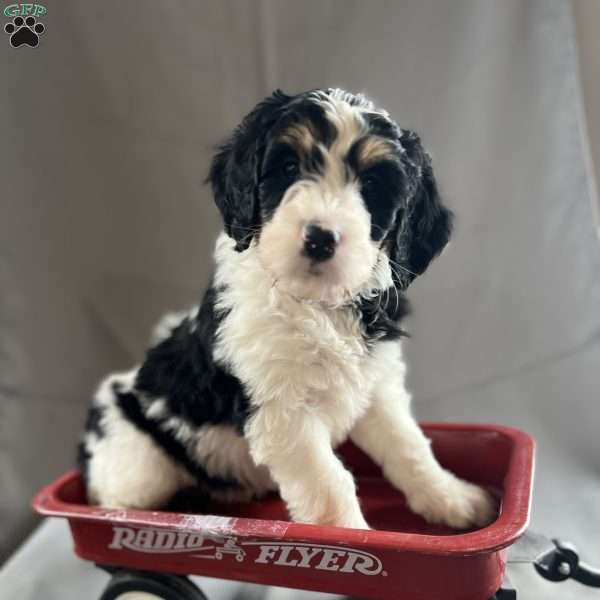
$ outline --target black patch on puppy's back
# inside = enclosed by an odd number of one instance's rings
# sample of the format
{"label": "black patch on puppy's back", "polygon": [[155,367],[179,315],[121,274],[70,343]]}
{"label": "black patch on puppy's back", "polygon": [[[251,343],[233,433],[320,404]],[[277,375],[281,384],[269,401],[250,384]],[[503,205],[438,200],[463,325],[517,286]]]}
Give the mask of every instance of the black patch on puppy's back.
{"label": "black patch on puppy's back", "polygon": [[90,409],[87,416],[85,426],[85,432],[92,432],[96,434],[98,438],[102,438],[105,434],[103,425],[102,424],[102,420],[105,410],[103,406],[93,405]]}
{"label": "black patch on puppy's back", "polygon": [[153,419],[146,416],[135,392],[122,391],[116,381],[112,387],[117,405],[129,422],[135,426],[141,431],[151,436],[154,441],[173,459],[178,462],[187,469],[189,473],[193,475],[199,484],[217,490],[237,488],[241,485],[237,480],[209,475],[202,465],[192,459],[183,443],[178,440],[173,432],[165,428],[165,422],[169,420],[169,416]]}
{"label": "black patch on puppy's back", "polygon": [[213,361],[212,355],[217,328],[225,315],[215,309],[217,290],[209,286],[197,315],[193,318],[185,318],[170,336],[148,351],[146,358],[138,373],[135,388],[150,398],[164,398],[169,412],[197,426],[213,424],[233,425],[241,434],[249,412],[250,404],[239,380]]}

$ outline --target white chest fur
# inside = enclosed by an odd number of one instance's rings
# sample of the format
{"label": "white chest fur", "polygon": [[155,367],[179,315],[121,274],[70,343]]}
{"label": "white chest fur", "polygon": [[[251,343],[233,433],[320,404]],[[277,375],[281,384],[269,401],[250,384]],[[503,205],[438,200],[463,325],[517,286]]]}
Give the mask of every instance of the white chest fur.
{"label": "white chest fur", "polygon": [[222,235],[217,242],[216,256],[217,266],[215,285],[224,289],[219,293],[217,308],[227,312],[218,330],[215,348],[215,360],[228,366],[245,386],[255,407],[269,405],[280,417],[302,411],[318,415],[329,431],[334,444],[344,438],[356,420],[367,408],[369,395],[376,376],[373,361],[361,336],[359,317],[349,308],[330,309],[319,304],[303,302],[279,291],[260,263],[256,252],[251,248],[242,254],[235,252],[228,237]]}

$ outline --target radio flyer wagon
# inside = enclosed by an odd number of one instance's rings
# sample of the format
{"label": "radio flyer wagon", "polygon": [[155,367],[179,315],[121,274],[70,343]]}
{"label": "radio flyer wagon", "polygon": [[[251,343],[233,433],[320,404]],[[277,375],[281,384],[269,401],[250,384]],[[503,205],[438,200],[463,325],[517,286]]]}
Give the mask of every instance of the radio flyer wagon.
{"label": "radio flyer wagon", "polygon": [[[275,495],[250,504],[211,506],[207,514],[108,509],[86,504],[84,486],[77,470],[69,472],[40,491],[34,501],[34,509],[43,515],[68,518],[77,554],[113,574],[100,600],[123,600],[136,597],[163,600],[199,600],[207,598],[186,576],[197,575],[340,594],[376,600],[507,600],[516,598],[516,592],[502,585],[509,549],[524,534],[529,521],[534,459],[534,440],[527,434],[511,428],[492,425],[428,424],[423,427],[441,464],[466,479],[495,489],[500,497],[500,512],[496,521],[483,529],[463,532],[427,523],[408,509],[401,494],[388,485],[378,468],[354,446],[348,444],[340,450],[344,461],[354,473],[363,510],[372,530],[358,530],[290,522],[283,502]],[[572,546],[556,544],[538,560],[537,570],[547,578],[557,580],[573,577],[591,585],[600,585],[600,575],[580,563]]]}

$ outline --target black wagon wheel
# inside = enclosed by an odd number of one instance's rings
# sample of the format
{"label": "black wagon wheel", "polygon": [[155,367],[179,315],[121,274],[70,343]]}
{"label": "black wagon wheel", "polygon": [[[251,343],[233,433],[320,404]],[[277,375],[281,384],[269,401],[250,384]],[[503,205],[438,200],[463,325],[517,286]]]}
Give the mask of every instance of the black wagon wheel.
{"label": "black wagon wheel", "polygon": [[517,600],[517,591],[512,585],[507,575],[505,574],[502,586],[497,592],[490,600]]}
{"label": "black wagon wheel", "polygon": [[177,575],[125,570],[114,571],[108,584],[99,600],[208,600],[203,592],[186,577]]}

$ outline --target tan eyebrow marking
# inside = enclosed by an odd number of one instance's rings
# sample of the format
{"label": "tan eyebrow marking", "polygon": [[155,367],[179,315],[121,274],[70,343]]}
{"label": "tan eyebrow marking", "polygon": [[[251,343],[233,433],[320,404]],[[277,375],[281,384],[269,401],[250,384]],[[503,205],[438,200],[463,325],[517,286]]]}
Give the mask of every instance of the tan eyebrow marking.
{"label": "tan eyebrow marking", "polygon": [[279,139],[283,142],[288,143],[302,151],[303,153],[308,154],[315,143],[315,138],[311,129],[306,125],[297,124],[289,127],[280,135]]}
{"label": "tan eyebrow marking", "polygon": [[367,136],[358,141],[359,146],[358,147],[357,158],[360,165],[364,167],[368,166],[373,163],[382,158],[386,158],[395,157],[394,148],[394,144],[390,140],[376,136]]}

